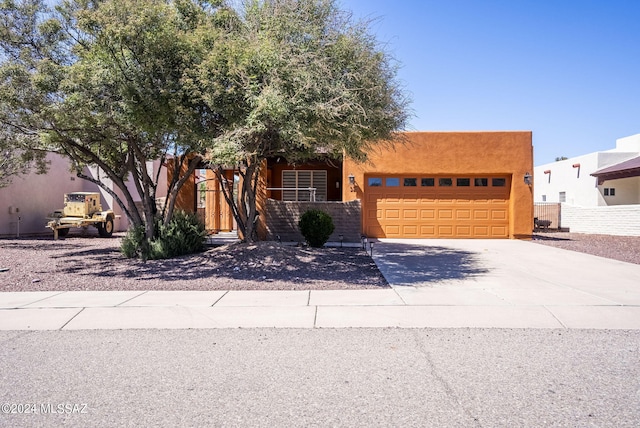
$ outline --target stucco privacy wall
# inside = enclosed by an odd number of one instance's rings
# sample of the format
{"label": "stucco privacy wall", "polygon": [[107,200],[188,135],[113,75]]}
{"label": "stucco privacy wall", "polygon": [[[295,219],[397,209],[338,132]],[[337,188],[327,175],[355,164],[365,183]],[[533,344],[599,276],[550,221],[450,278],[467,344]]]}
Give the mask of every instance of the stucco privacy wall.
{"label": "stucco privacy wall", "polygon": [[267,199],[265,212],[266,218],[267,240],[276,240],[278,234],[283,242],[303,242],[304,240],[298,228],[298,222],[303,213],[310,209],[317,209],[328,213],[332,217],[335,228],[334,232],[328,240],[332,242],[339,242],[339,235],[343,235],[345,242],[360,242],[360,228],[361,208],[359,200],[347,202],[289,202]]}
{"label": "stucco privacy wall", "polygon": [[[533,228],[533,200],[532,187],[524,183],[523,177],[527,172],[533,174],[533,156],[532,135],[531,131],[474,131],[472,132],[410,132],[401,134],[405,141],[388,148],[382,147],[373,149],[369,154],[369,163],[359,164],[348,158],[343,163],[343,200],[364,199],[365,174],[373,173],[381,174],[482,175],[500,174],[511,176],[511,184],[509,204],[509,238],[526,238],[531,236]],[[351,191],[348,178],[351,173],[355,178],[355,190]]]}
{"label": "stucco privacy wall", "polygon": [[49,171],[45,174],[38,174],[34,172],[23,176],[14,177],[10,185],[0,189],[0,236],[16,236],[18,232],[18,219],[20,219],[20,235],[29,234],[52,233],[50,229],[45,227],[47,214],[63,206],[63,194],[69,192],[89,191],[93,192],[97,191],[97,186],[85,180],[80,179],[70,172],[70,165],[67,159],[55,154],[51,154],[46,157],[49,162]]}
{"label": "stucco privacy wall", "polygon": [[568,227],[570,232],[626,236],[640,236],[640,205],[604,206],[586,207],[567,204],[562,204],[562,227]]}
{"label": "stucco privacy wall", "polygon": [[[51,230],[45,227],[47,222],[46,216],[53,211],[63,207],[65,193],[76,192],[101,192],[101,202],[103,209],[112,209],[117,216],[114,227],[116,231],[122,231],[128,229],[128,220],[112,196],[96,185],[88,181],[77,177],[71,171],[69,160],[56,154],[49,154],[46,159],[50,162],[47,174],[37,174],[33,172],[23,176],[15,177],[9,186],[0,189],[0,236],[16,236],[18,231],[18,218],[20,218],[20,235],[35,234],[49,234],[53,235]],[[110,182],[95,168],[88,168],[83,172],[90,177],[99,178],[109,186]],[[161,173],[161,178],[158,188],[158,197],[166,196],[166,181]],[[141,201],[133,183],[130,179],[127,185],[135,201]],[[159,161],[146,163],[150,175],[160,167]],[[115,192],[124,201],[122,194],[116,187]]]}

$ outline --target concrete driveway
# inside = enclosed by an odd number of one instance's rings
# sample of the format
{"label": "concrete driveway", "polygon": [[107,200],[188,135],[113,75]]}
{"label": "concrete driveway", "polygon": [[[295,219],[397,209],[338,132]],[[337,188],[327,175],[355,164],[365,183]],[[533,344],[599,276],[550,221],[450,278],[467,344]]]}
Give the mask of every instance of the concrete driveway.
{"label": "concrete driveway", "polygon": [[455,324],[454,318],[460,317],[462,327],[477,313],[478,326],[492,326],[491,318],[499,324],[503,316],[505,325],[511,317],[511,327],[544,327],[547,322],[571,328],[611,328],[640,329],[640,265],[632,264],[518,240],[405,240],[383,239],[374,244],[373,257],[381,272],[407,305],[428,305],[448,313],[449,324]]}

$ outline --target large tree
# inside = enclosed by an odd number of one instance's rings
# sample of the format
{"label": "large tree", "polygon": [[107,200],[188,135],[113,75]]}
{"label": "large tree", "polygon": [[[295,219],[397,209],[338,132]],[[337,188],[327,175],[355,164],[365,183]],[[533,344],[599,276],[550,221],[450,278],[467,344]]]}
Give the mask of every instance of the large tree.
{"label": "large tree", "polygon": [[[164,221],[169,222],[177,192],[201,161],[206,147],[219,132],[220,115],[202,99],[194,73],[201,61],[226,34],[226,12],[219,1],[166,0],[65,0],[51,11],[42,0],[2,0],[1,5],[0,125],[2,134],[14,149],[44,150],[62,154],[70,158],[78,175],[95,183],[113,196],[134,226],[145,226],[148,240],[154,237],[154,219],[157,215],[156,199],[159,171],[152,174],[148,168],[149,161],[171,162],[174,172],[169,188]],[[97,167],[100,172],[98,177],[82,174],[85,166]],[[142,211],[137,207],[132,187],[142,198]]]}
{"label": "large tree", "polygon": [[348,13],[341,11],[334,0],[251,0],[245,2],[239,13],[233,36],[224,49],[212,50],[200,69],[200,79],[206,99],[213,110],[223,99],[225,120],[212,148],[206,155],[223,182],[222,166],[236,166],[242,182],[238,200],[230,196],[230,186],[222,186],[244,238],[250,240],[256,239],[256,192],[260,170],[265,159],[281,155],[290,162],[300,162],[321,156],[338,157],[345,155],[363,162],[372,145],[394,140],[408,118],[408,101],[397,81],[395,63],[371,34],[366,22],[354,22]]}

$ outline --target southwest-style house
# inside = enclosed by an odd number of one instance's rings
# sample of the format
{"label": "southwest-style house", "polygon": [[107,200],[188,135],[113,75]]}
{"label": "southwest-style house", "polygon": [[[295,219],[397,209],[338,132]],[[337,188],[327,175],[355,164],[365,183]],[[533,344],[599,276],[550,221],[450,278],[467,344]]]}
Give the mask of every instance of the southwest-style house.
{"label": "southwest-style house", "polygon": [[[480,131],[476,132],[407,132],[405,142],[389,148],[379,148],[369,154],[369,163],[359,164],[348,158],[291,165],[282,157],[268,159],[263,167],[258,198],[259,234],[262,239],[289,241],[302,241],[296,226],[299,216],[311,207],[325,210],[332,215],[336,228],[331,240],[358,241],[362,235],[372,238],[530,238],[533,228],[533,194],[531,176],[533,169],[532,133],[528,131]],[[201,211],[208,229],[213,232],[234,230],[234,221],[220,190],[220,184],[211,171],[201,171],[189,187],[185,187],[179,205],[183,209]],[[229,183],[234,182],[233,171],[229,170],[226,177]]]}

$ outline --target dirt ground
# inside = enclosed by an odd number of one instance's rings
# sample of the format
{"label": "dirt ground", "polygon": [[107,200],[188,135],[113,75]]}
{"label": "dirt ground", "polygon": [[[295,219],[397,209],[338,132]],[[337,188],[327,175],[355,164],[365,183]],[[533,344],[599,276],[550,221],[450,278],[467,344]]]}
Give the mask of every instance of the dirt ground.
{"label": "dirt ground", "polygon": [[51,238],[31,239],[0,239],[0,271],[0,291],[100,290],[287,290],[358,289],[388,287],[387,283],[368,254],[360,248],[311,248],[288,246],[274,242],[262,242],[255,244],[233,244],[208,248],[204,252],[175,259],[143,262],[126,258],[118,251],[122,234],[116,234],[111,240],[93,236],[71,236],[54,242]]}
{"label": "dirt ground", "polygon": [[542,231],[536,233],[533,238],[535,243],[581,252],[636,264],[640,264],[640,237],[615,236],[607,235],[585,234],[562,232],[552,232]]}

